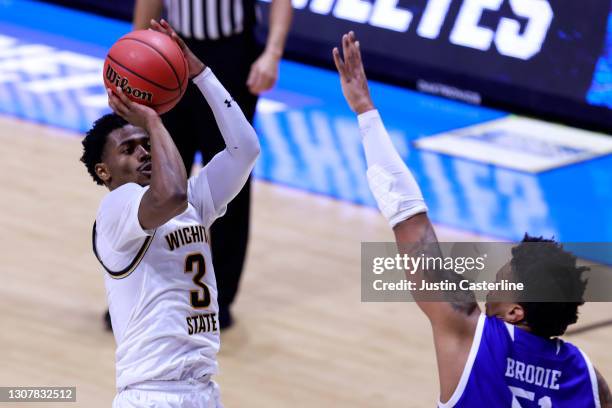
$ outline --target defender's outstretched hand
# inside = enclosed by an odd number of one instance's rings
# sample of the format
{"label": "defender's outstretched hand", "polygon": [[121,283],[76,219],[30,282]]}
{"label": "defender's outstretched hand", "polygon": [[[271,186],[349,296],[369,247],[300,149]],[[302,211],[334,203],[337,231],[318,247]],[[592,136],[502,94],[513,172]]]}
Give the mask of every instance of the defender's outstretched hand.
{"label": "defender's outstretched hand", "polygon": [[151,29],[160,32],[169,36],[178,44],[182,51],[187,62],[189,73],[188,75],[190,79],[196,76],[204,70],[206,69],[206,65],[189,49],[183,40],[163,18],[158,22],[151,18],[150,23]]}
{"label": "defender's outstretched hand", "polygon": [[107,90],[109,105],[114,112],[133,125],[141,128],[146,129],[152,120],[159,119],[158,114],[151,108],[145,105],[140,104],[130,100],[123,92],[121,88],[117,87],[114,91],[109,88]]}
{"label": "defender's outstretched hand", "polygon": [[342,36],[343,60],[337,47],[333,48],[333,56],[336,67],[339,73],[344,96],[351,109],[358,114],[359,114],[375,109],[370,94],[359,48],[359,43],[356,39],[354,32],[350,31]]}

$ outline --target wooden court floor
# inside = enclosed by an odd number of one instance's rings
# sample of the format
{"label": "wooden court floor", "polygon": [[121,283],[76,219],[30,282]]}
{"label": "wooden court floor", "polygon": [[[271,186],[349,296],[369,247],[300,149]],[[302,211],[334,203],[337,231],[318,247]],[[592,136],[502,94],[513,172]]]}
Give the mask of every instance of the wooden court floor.
{"label": "wooden court floor", "polygon": [[[225,407],[433,407],[437,398],[437,376],[429,324],[413,303],[361,303],[360,298],[360,241],[392,241],[388,227],[376,211],[258,181],[254,187],[252,240],[241,292],[234,310],[237,324],[222,335],[219,382]],[[0,285],[0,386],[77,386],[77,402],[63,405],[67,407],[109,407],[114,395],[114,338],[103,330],[101,316],[106,306],[102,274],[91,251],[91,226],[99,201],[106,191],[92,182],[80,161],[80,139],[74,134],[0,116],[0,262],[2,281]],[[612,382],[612,324],[566,338],[584,348],[607,379]],[[586,304],[578,327],[612,319],[610,304]],[[439,237],[448,240],[467,240],[479,238],[438,227]],[[0,406],[58,407],[58,404],[4,404]]]}

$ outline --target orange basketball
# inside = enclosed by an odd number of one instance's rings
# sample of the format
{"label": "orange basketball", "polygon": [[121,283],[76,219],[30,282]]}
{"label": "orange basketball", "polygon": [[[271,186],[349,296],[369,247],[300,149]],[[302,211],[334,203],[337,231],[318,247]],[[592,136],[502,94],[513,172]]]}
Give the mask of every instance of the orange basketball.
{"label": "orange basketball", "polygon": [[180,48],[169,36],[152,30],[138,30],[129,33],[122,37],[111,47],[105,60],[103,73],[105,86],[113,90],[120,87],[131,100],[151,107],[161,114],[167,112],[175,106],[183,95],[186,89],[188,80],[188,69],[186,61]]}

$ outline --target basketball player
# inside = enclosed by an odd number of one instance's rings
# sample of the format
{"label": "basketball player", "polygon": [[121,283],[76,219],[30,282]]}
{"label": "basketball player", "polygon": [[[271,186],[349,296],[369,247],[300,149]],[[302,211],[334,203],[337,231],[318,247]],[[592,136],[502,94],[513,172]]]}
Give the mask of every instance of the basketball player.
{"label": "basketball player", "polygon": [[[573,345],[555,338],[564,333],[568,325],[576,322],[579,303],[550,303],[486,302],[486,315],[481,312],[472,294],[458,294],[446,302],[426,302],[416,296],[417,303],[429,319],[433,330],[440,385],[440,407],[572,407],[612,407],[612,398],[607,383],[593,367],[586,355]],[[359,48],[354,33],[350,32],[342,37],[343,58],[335,47],[333,57],[340,76],[343,93],[351,109],[357,113],[368,167],[367,174],[369,184],[380,210],[392,226],[398,246],[409,254],[433,256],[440,256],[437,239],[427,215],[427,208],[420,190],[413,176],[394,148],[370,96]],[[580,276],[584,269],[576,267],[576,258],[556,243],[526,236],[526,241],[540,241],[535,250],[527,242],[514,247],[512,261],[500,270],[497,278],[528,280],[553,265],[556,281],[578,292],[581,298],[585,285]],[[430,278],[420,271],[415,275],[420,279]]]}
{"label": "basketball player", "polygon": [[[150,18],[159,19],[164,11],[169,22],[181,36],[195,55],[204,59],[239,104],[248,120],[253,123],[259,94],[272,88],[278,78],[279,66],[285,42],[291,23],[293,11],[290,0],[270,0],[267,36],[264,47],[256,39],[256,32],[262,21],[257,0],[136,0],[133,19],[134,29],[148,29]],[[222,328],[229,328],[234,321],[231,309],[238,294],[249,242],[251,194],[251,184],[250,179],[228,206],[226,214],[211,227],[212,251],[217,272],[219,319]],[[163,122],[170,133],[182,157],[187,170],[191,171],[195,153],[200,151],[203,164],[207,164],[224,145],[223,139],[216,125],[214,116],[195,87],[188,85],[185,95],[175,108],[162,116]]]}
{"label": "basketball player", "polygon": [[214,220],[223,215],[227,205],[244,185],[259,154],[259,145],[255,132],[236,103],[213,74],[185,45],[168,24],[152,22],[152,28],[171,36],[181,47],[188,63],[189,77],[202,93],[213,111],[226,145],[198,174],[188,179],[183,162],[172,140],[155,111],[148,107],[131,102],[118,88],[115,95],[108,89],[109,104],[115,113],[104,116],[95,122],[83,141],[83,161],[94,181],[111,190],[101,202],[93,229],[93,246],[95,255],[106,270],[105,283],[117,347],[116,356],[117,394],[112,407],[221,407],[217,385],[210,379],[217,371],[216,357],[220,344],[216,285],[207,231]]}

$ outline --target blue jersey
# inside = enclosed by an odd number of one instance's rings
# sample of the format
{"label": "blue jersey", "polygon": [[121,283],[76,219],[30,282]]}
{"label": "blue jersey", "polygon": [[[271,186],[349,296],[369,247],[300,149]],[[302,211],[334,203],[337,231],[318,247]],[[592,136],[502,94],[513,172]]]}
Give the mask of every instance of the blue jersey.
{"label": "blue jersey", "polygon": [[469,355],[457,388],[447,403],[439,403],[439,407],[472,408],[585,408],[600,407],[595,371],[587,356],[575,346],[559,339],[545,339],[509,324],[495,317],[486,317],[484,314],[480,316]]}

